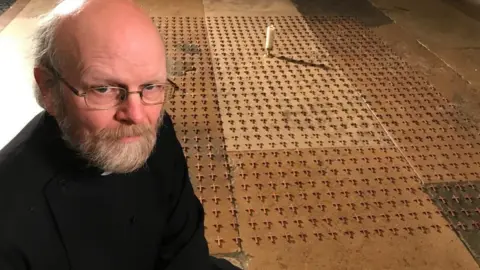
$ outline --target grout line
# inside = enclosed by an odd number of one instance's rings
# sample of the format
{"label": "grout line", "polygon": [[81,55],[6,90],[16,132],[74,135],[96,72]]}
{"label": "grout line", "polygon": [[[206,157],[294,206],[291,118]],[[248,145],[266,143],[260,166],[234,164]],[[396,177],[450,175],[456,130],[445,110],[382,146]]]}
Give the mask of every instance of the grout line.
{"label": "grout line", "polygon": [[371,107],[368,103],[365,98],[361,97],[364,102],[364,103],[372,114],[382,127],[385,132],[396,148],[398,149],[409,165],[413,170],[417,177],[420,179],[422,186],[425,185],[425,181],[424,181],[422,176],[421,175],[416,169],[414,165],[406,155],[404,152],[387,129],[375,112],[373,111]]}
{"label": "grout line", "polygon": [[473,84],[472,83],[455,69],[453,66],[448,63],[436,53],[429,48],[426,44],[422,42],[418,39],[414,40],[425,50],[429,53],[430,53],[436,58],[440,61],[446,66],[462,80],[466,82],[469,85]]}

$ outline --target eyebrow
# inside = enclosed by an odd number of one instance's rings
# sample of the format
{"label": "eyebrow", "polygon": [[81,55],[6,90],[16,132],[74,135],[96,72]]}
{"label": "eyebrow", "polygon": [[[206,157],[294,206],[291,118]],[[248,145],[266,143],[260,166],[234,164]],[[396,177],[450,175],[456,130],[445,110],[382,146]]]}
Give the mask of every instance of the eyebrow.
{"label": "eyebrow", "polygon": [[156,79],[150,80],[145,83],[141,84],[143,85],[148,84],[163,84],[168,83],[168,78],[164,78],[166,79],[161,80],[163,79]]}
{"label": "eyebrow", "polygon": [[82,79],[81,78],[81,83],[84,87],[91,88],[89,87],[106,86],[115,86],[124,87],[124,89],[126,85],[122,83],[119,83],[119,81],[114,79],[107,79],[93,78],[88,80]]}
{"label": "eyebrow", "polygon": [[[127,84],[119,82],[122,81],[115,78],[106,78],[94,77],[88,82],[82,78],[81,82],[83,86],[88,87],[106,85],[116,86],[128,89],[128,85]],[[151,84],[164,84],[168,83],[168,78],[162,79],[160,79],[156,78],[158,79],[153,79],[145,81],[145,82],[140,84],[140,86]]]}

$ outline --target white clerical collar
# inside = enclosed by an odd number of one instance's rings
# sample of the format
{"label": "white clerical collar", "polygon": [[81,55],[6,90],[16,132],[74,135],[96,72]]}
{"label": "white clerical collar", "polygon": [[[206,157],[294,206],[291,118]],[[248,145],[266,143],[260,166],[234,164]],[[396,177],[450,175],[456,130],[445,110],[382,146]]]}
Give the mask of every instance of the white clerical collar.
{"label": "white clerical collar", "polygon": [[106,176],[112,174],[112,172],[108,172],[106,171],[102,173],[101,176]]}

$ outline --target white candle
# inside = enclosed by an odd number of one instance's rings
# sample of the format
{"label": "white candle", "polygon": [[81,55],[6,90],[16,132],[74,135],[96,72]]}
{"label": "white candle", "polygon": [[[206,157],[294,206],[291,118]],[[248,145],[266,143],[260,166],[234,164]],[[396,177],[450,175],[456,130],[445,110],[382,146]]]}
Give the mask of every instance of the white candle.
{"label": "white candle", "polygon": [[272,25],[271,25],[267,27],[266,36],[266,38],[265,49],[270,50],[273,48],[274,36],[275,27]]}

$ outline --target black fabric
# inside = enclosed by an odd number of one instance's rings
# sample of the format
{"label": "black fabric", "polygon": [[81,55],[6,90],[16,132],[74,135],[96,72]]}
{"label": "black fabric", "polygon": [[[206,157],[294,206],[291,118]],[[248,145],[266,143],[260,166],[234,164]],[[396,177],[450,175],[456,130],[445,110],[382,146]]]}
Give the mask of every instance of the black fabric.
{"label": "black fabric", "polygon": [[0,152],[0,270],[7,270],[47,270],[84,269],[92,270],[123,269],[238,269],[228,263],[211,258],[204,235],[204,213],[202,205],[194,194],[189,178],[186,161],[169,116],[165,115],[164,124],[159,131],[155,150],[144,168],[132,174],[100,176],[100,170],[91,167],[72,151],[65,147],[55,120],[43,111],[38,115]]}

